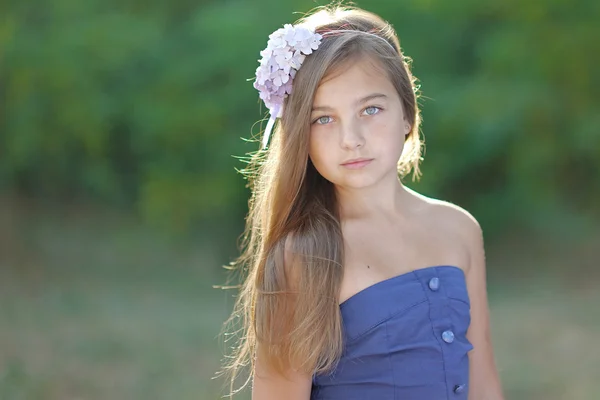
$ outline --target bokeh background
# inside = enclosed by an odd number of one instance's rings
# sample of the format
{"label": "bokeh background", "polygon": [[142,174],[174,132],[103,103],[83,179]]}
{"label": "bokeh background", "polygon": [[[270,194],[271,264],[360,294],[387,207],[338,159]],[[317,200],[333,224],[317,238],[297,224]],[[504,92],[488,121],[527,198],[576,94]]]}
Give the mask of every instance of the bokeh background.
{"label": "bokeh background", "polygon": [[[232,305],[234,292],[213,289],[228,278],[221,266],[235,259],[249,194],[238,169],[245,167],[239,158],[258,149],[257,137],[266,117],[250,80],[270,33],[322,3],[306,0],[61,0],[41,1],[5,0],[0,2],[0,399],[217,399],[225,382],[214,377],[226,346],[218,335]],[[356,4],[385,17],[395,26],[421,85],[426,151],[421,182],[406,184],[424,194],[449,200],[471,211],[485,230],[494,346],[507,399],[600,399],[600,182],[600,50],[600,2],[593,0],[368,0]]]}

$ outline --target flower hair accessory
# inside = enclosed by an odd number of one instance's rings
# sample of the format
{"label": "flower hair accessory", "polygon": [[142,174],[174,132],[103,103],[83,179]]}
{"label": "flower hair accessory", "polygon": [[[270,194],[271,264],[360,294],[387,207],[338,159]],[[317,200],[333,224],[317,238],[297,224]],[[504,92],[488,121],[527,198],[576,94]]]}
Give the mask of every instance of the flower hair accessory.
{"label": "flower hair accessory", "polygon": [[253,85],[260,93],[260,97],[270,112],[270,117],[263,136],[262,145],[263,150],[267,145],[272,128],[276,119],[281,117],[283,112],[283,101],[292,91],[292,81],[303,62],[306,56],[310,54],[320,46],[322,36],[305,27],[286,24],[271,34],[266,48],[260,52],[262,58],[256,72],[256,79]]}

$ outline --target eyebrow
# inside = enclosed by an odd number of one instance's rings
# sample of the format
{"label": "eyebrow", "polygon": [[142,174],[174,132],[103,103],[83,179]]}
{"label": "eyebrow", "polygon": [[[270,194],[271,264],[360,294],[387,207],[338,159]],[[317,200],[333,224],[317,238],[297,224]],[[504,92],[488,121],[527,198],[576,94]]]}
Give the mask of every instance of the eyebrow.
{"label": "eyebrow", "polygon": [[[387,95],[380,93],[373,93],[356,101],[355,104],[358,105],[363,104],[371,100],[379,98],[383,99],[387,99]],[[312,112],[317,111],[329,111],[333,110],[333,108],[328,106],[316,106],[312,108]]]}

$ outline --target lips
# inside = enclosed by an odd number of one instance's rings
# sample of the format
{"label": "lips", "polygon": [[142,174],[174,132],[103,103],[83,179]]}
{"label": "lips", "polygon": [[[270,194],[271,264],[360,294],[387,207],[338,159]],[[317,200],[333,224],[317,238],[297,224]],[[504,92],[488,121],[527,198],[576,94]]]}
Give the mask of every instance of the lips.
{"label": "lips", "polygon": [[360,169],[370,164],[373,159],[361,158],[360,159],[350,160],[341,165],[345,168],[350,169]]}
{"label": "lips", "polygon": [[365,158],[358,158],[356,159],[352,159],[347,161],[341,164],[344,165],[356,164],[361,163],[366,161],[370,161],[373,159]]}

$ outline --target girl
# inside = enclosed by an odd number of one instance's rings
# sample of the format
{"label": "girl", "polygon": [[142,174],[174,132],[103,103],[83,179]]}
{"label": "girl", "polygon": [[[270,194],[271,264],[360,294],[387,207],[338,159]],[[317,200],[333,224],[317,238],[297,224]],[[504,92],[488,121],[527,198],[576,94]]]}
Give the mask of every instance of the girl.
{"label": "girl", "polygon": [[248,269],[233,316],[241,318],[243,335],[228,368],[234,381],[240,368],[249,364],[253,400],[362,399],[434,400],[439,399],[499,400],[503,398],[491,346],[482,232],[476,220],[464,210],[446,202],[425,197],[404,186],[400,179],[410,173],[418,177],[422,146],[419,136],[419,115],[415,84],[393,28],[378,16],[357,8],[330,6],[272,33],[253,83],[272,114],[263,138],[263,148],[268,145],[271,130],[275,128],[269,149],[255,153],[247,171],[252,191],[243,253],[236,263]]}

